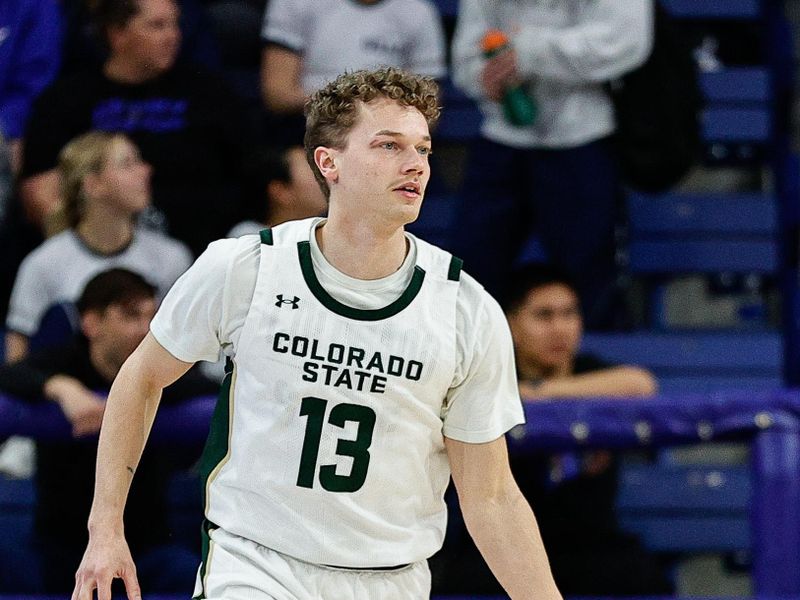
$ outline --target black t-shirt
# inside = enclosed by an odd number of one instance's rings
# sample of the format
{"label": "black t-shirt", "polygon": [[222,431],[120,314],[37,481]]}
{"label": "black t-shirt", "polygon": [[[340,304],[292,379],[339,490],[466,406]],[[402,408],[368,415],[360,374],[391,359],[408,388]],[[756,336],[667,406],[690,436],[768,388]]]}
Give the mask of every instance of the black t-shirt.
{"label": "black t-shirt", "polygon": [[[526,454],[512,456],[510,461],[513,472],[523,493],[534,508],[541,532],[549,551],[569,550],[578,542],[585,548],[601,547],[617,532],[613,506],[616,489],[616,472],[614,468],[594,476],[579,475],[557,484],[548,484],[551,459],[549,454]],[[577,375],[609,368],[614,365],[592,354],[584,353],[576,356],[573,365],[573,374]]]}
{"label": "black t-shirt", "polygon": [[[37,503],[35,517],[35,529],[38,537],[51,543],[62,543],[67,547],[85,547],[88,537],[86,526],[93,496],[97,443],[97,436],[57,442],[37,442]],[[166,519],[166,493],[168,482],[178,463],[179,453],[167,447],[149,447],[145,450],[134,478],[125,511],[126,536],[133,552],[166,542],[169,535]],[[43,401],[43,385],[51,375],[62,374],[77,378],[85,387],[106,395],[111,386],[91,364],[87,341],[79,336],[67,345],[38,352],[18,363],[0,367],[0,390],[26,401],[35,402]],[[195,372],[191,371],[163,391],[162,404],[170,404],[216,392],[218,385]]]}
{"label": "black t-shirt", "polygon": [[125,133],[137,144],[143,157],[153,168],[153,202],[166,216],[170,234],[187,243],[195,254],[201,252],[209,242],[223,236],[240,218],[237,184],[239,167],[251,137],[242,105],[220,78],[185,67],[176,67],[157,78],[141,84],[122,84],[107,78],[100,69],[70,75],[53,83],[35,103],[26,132],[22,177],[35,175],[57,167],[59,153],[65,144],[78,135],[93,130]]}

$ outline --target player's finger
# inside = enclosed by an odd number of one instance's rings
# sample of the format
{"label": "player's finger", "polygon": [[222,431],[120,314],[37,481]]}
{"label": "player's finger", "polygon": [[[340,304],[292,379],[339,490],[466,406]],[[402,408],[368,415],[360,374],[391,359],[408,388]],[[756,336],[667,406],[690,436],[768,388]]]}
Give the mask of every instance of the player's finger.
{"label": "player's finger", "polygon": [[[97,596],[98,600],[111,600],[111,585],[113,578],[104,573],[98,575],[96,581]],[[88,597],[80,600],[92,600],[90,592]]]}
{"label": "player's finger", "polygon": [[79,572],[76,576],[77,580],[75,592],[73,594],[73,600],[92,600],[93,591],[95,587],[95,584],[93,579],[86,577]]}
{"label": "player's finger", "polygon": [[136,574],[135,567],[131,566],[123,570],[122,574],[122,578],[124,582],[127,593],[128,600],[141,600],[141,592]]}

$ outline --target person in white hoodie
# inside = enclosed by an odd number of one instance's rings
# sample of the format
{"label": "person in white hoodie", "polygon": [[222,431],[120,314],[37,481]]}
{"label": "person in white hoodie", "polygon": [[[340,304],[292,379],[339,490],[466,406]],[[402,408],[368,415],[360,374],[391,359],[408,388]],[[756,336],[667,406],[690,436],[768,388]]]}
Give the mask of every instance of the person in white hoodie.
{"label": "person in white hoodie", "polygon": [[[651,0],[461,0],[452,49],[454,84],[479,102],[484,117],[479,138],[470,149],[462,193],[463,206],[454,236],[454,250],[490,292],[502,299],[509,271],[532,234],[537,234],[547,259],[570,273],[578,282],[588,326],[606,325],[615,278],[614,237],[621,188],[611,140],[615,127],[614,109],[606,84],[644,63],[652,47],[654,8]],[[516,126],[505,119],[502,103],[507,90],[519,85],[536,105],[536,118],[530,125]],[[492,28],[502,30],[510,39],[505,49],[488,58],[482,50],[482,39]]]}

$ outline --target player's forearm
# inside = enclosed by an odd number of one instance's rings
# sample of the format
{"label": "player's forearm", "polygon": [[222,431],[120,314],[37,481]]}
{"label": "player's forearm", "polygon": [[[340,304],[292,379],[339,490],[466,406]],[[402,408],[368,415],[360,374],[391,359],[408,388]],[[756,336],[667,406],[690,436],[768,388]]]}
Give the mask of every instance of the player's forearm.
{"label": "player's forearm", "polygon": [[468,530],[491,570],[512,599],[535,599],[560,600],[561,596],[556,587],[535,518],[530,506],[514,484],[501,496],[478,503],[461,507]]}
{"label": "player's forearm", "polygon": [[148,383],[141,373],[134,353],[123,366],[113,384],[109,394],[99,440],[94,499],[89,519],[89,531],[93,535],[122,534],[124,508],[130,486],[156,413],[162,389]]}

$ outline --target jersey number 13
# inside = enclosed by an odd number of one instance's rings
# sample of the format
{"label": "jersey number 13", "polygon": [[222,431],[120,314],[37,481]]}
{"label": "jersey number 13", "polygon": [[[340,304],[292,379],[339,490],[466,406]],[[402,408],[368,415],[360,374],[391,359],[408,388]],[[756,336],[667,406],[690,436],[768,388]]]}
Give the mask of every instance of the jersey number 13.
{"label": "jersey number 13", "polygon": [[[377,414],[372,409],[365,406],[343,403],[332,407],[326,423],[343,429],[348,421],[357,423],[356,439],[338,439],[336,447],[336,455],[352,458],[352,465],[349,475],[340,475],[336,473],[336,465],[321,465],[319,469],[319,483],[326,490],[332,492],[354,492],[360,489],[365,481],[370,460],[369,448],[371,444]],[[304,397],[301,404],[300,416],[307,419],[297,480],[297,486],[313,489],[322,433],[328,401],[314,397]]]}

